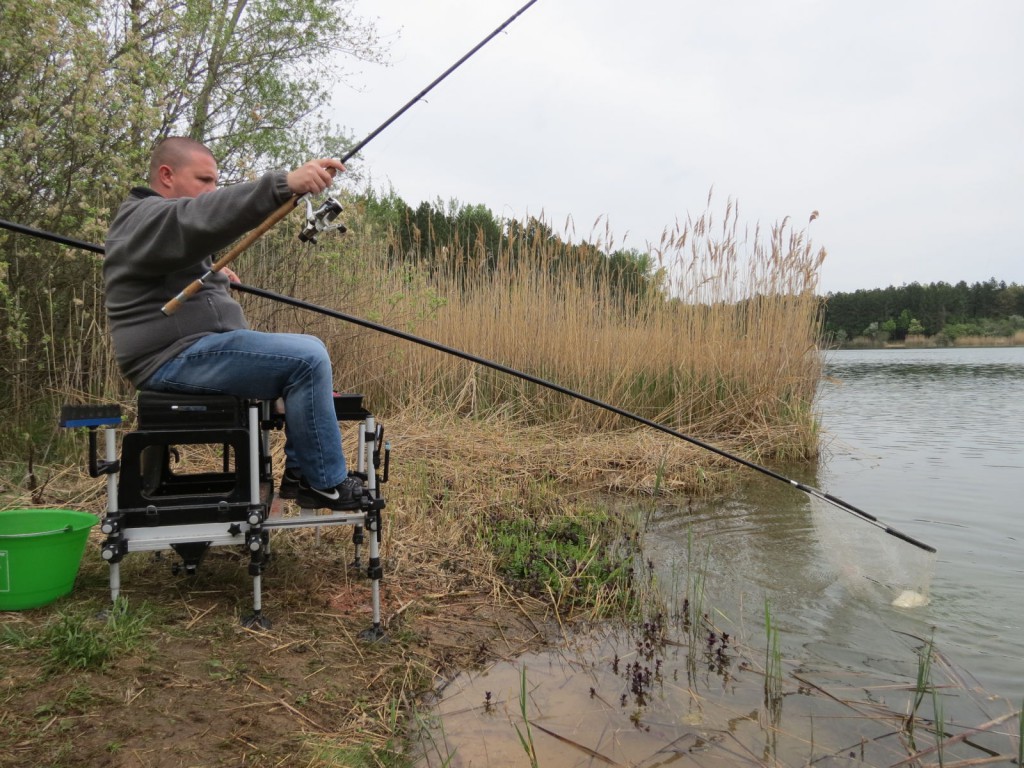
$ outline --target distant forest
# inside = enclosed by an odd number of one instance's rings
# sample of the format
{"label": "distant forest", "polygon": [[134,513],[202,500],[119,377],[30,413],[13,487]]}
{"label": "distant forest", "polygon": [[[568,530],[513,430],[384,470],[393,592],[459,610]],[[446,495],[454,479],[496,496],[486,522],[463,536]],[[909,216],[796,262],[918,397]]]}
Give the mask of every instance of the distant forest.
{"label": "distant forest", "polygon": [[922,285],[916,282],[898,287],[830,293],[824,299],[824,328],[827,341],[840,345],[862,336],[875,342],[904,341],[909,336],[928,336],[939,344],[953,344],[961,337],[1010,337],[1024,329],[1024,286],[992,279],[969,285],[963,281],[953,285],[943,282]]}

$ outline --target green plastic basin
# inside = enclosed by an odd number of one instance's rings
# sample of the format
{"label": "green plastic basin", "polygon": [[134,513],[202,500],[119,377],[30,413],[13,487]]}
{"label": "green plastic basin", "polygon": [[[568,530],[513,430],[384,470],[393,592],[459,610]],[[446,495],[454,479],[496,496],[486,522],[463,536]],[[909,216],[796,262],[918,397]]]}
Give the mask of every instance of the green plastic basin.
{"label": "green plastic basin", "polygon": [[20,509],[0,512],[0,610],[21,610],[45,605],[69,593],[73,588],[90,530],[98,521],[98,516],[89,513],[55,509]]}

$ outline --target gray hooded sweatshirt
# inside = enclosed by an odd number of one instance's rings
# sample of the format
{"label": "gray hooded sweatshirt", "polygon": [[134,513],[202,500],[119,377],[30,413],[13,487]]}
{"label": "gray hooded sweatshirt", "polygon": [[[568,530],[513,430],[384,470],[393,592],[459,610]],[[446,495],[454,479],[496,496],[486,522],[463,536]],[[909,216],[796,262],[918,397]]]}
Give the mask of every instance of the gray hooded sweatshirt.
{"label": "gray hooded sweatshirt", "polygon": [[134,187],[119,209],[106,236],[103,270],[107,316],[118,365],[125,376],[139,389],[158,368],[205,335],[249,327],[239,304],[231,297],[227,277],[218,271],[204,282],[203,288],[168,318],[160,309],[184,288],[211,268],[214,254],[260,224],[271,213],[292,197],[284,172],[270,172],[254,182],[236,184],[191,198],[164,198],[150,188]]}

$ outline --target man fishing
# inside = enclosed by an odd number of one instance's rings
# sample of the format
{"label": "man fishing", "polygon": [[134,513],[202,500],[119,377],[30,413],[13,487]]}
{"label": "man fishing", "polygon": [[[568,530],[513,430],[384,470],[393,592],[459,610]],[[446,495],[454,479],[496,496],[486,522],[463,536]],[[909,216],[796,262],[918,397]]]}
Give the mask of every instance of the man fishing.
{"label": "man fishing", "polygon": [[[286,414],[286,466],[279,495],[296,499],[301,507],[348,511],[360,507],[362,482],[348,475],[333,400],[332,366],[325,346],[318,338],[307,335],[251,331],[240,306],[229,293],[229,276],[220,271],[211,273],[212,255],[252,229],[295,195],[320,193],[333,183],[333,173],[345,170],[339,159],[325,158],[310,161],[289,172],[273,170],[255,181],[218,188],[218,165],[212,153],[204,144],[185,137],[169,137],[158,143],[151,156],[148,187],[134,187],[115,215],[106,239],[103,272],[109,325],[120,370],[138,389],[189,394],[220,394],[266,400],[284,398]],[[160,312],[163,303],[201,276],[205,276],[200,292],[170,317]]]}

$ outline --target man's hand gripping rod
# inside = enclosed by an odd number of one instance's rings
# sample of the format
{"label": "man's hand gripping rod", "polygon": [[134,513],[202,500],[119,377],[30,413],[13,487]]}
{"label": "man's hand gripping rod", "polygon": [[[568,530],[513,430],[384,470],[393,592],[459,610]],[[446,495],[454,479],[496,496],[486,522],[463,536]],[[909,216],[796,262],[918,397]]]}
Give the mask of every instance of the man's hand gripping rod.
{"label": "man's hand gripping rod", "polygon": [[[255,229],[248,234],[226,254],[216,261],[208,272],[191,283],[161,309],[164,315],[170,316],[179,309],[184,302],[201,290],[205,280],[228,265],[265,233],[287,216],[305,196],[296,195],[269,216]],[[345,163],[479,50],[508,26],[538,0],[529,0],[525,4],[384,122],[348,151],[339,161]],[[340,206],[331,197],[314,214],[315,221],[321,223],[332,221],[340,211]],[[331,228],[342,228],[339,224],[332,227],[317,226],[312,220],[300,236],[304,240],[315,242],[317,232]]]}
{"label": "man's hand gripping rod", "polygon": [[[201,290],[206,280],[229,264],[265,233],[285,217],[305,199],[307,208],[307,224],[299,236],[302,241],[316,244],[318,233],[335,229],[345,232],[344,224],[330,224],[341,212],[341,205],[332,197],[328,197],[315,212],[310,201],[310,193],[295,195],[270,215],[255,229],[251,231],[227,253],[215,262],[205,274],[195,280],[160,309],[165,316],[173,315],[189,298]],[[334,176],[334,168],[326,169]]]}

